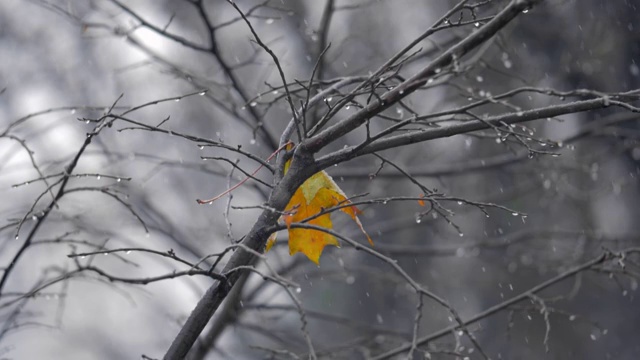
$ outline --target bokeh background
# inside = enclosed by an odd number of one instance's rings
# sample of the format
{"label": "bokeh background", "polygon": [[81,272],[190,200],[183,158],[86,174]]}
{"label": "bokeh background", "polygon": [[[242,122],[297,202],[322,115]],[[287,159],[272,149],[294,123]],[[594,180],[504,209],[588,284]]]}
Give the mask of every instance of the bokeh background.
{"label": "bokeh background", "polygon": [[[198,205],[194,199],[214,196],[243,178],[228,162],[200,158],[222,156],[251,172],[258,163],[224,149],[205,147],[174,134],[189,134],[220,141],[266,159],[290,117],[273,61],[252,41],[246,25],[239,20],[216,30],[217,54],[195,50],[139,25],[141,21],[110,0],[3,0],[0,4],[0,206],[0,264],[8,264],[50,200],[44,181],[22,184],[40,177],[19,138],[33,151],[33,160],[44,175],[62,174],[96,124],[82,119],[97,119],[122,95],[116,106],[125,108],[207,89],[207,93],[159,103],[133,113],[130,117],[145,124],[158,124],[171,133],[142,131],[119,121],[99,134],[81,157],[68,189],[109,187],[142,219],[148,231],[125,205],[98,191],[76,191],[65,195],[37,232],[35,244],[21,257],[5,286],[0,311],[0,357],[11,359],[121,359],[161,357],[211,280],[187,276],[144,285],[121,284],[92,273],[77,274],[10,306],[11,294],[28,292],[75,269],[70,253],[131,247],[170,250],[191,262],[224,249],[247,232],[259,213],[258,209],[232,209],[263,204],[270,189],[252,182],[210,206]],[[623,109],[607,109],[526,123],[527,131],[561,156],[529,155],[520,144],[500,141],[489,131],[426,142],[381,153],[426,185],[452,197],[503,205],[516,213],[487,207],[487,214],[465,203],[445,202],[458,229],[411,201],[364,206],[361,219],[380,252],[395,259],[414,279],[446,300],[466,319],[602,253],[639,245],[639,121]],[[477,60],[452,80],[413,95],[406,103],[420,115],[440,111],[523,86],[622,92],[640,88],[640,1],[551,0],[519,17],[477,54]],[[411,341],[417,301],[412,289],[384,262],[347,246],[325,250],[319,268],[299,254],[289,257],[284,232],[266,261],[283,276],[299,284],[295,292],[307,312],[308,330],[320,357],[359,360]],[[586,271],[538,294],[548,307],[548,324],[536,301],[523,301],[469,327],[486,353],[495,359],[633,359],[640,356],[637,277],[603,271]],[[323,62],[322,79],[369,74],[451,8],[452,1],[336,1],[326,36],[321,28],[326,1],[272,0],[249,17],[257,31],[278,56],[288,79],[308,80],[322,45],[331,43]],[[213,320],[226,326],[206,333],[207,359],[291,358],[281,349],[307,358],[299,314],[282,287],[253,274]],[[346,193],[371,198],[420,195],[420,189],[388,165],[374,177],[381,160],[367,157],[327,169]],[[122,4],[146,21],[198,46],[208,46],[207,29],[192,1],[122,0]],[[81,258],[115,276],[147,278],[186,268],[174,261],[145,252]],[[441,32],[417,46],[423,50],[400,71],[408,75],[425,65],[434,54],[476,29],[474,23]],[[454,333],[422,347],[415,357],[480,359],[467,339]],[[452,325],[449,312],[428,300],[424,303],[420,335]],[[237,20],[238,14],[226,1],[204,1],[212,25]],[[526,110],[563,100],[541,94],[524,94],[510,99],[513,105]],[[345,214],[333,215],[336,230],[364,243],[363,235]],[[630,117],[628,122],[588,132],[589,126],[617,116]],[[357,143],[363,132],[355,132],[331,145],[328,151]],[[491,1],[476,14],[478,19],[492,15],[507,2]],[[388,109],[389,116],[411,116],[405,108]],[[496,105],[483,108],[487,114],[502,113],[506,108]],[[236,1],[245,12],[259,2]],[[16,238],[17,220],[27,218]],[[39,114],[10,127],[16,121],[35,112]],[[263,170],[258,176],[270,183],[270,174]],[[631,258],[628,271],[640,273]],[[231,88],[230,73],[240,88]],[[384,123],[372,123],[372,129],[381,129]]]}

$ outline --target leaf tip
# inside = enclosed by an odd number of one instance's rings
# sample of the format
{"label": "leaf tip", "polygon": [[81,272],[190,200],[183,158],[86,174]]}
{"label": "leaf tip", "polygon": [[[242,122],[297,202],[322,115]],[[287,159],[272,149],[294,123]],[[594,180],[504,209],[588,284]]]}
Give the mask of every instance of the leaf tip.
{"label": "leaf tip", "polygon": [[374,247],[374,243],[369,235],[365,232],[365,234],[370,245],[370,246]]}

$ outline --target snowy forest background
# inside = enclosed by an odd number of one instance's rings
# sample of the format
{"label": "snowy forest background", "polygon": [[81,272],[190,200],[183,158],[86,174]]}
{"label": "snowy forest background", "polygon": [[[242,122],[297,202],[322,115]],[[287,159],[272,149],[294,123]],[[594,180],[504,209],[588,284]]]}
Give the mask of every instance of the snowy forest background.
{"label": "snowy forest background", "polygon": [[[220,141],[264,159],[275,150],[279,136],[291,117],[273,61],[256,43],[235,9],[225,1],[4,0],[0,4],[0,260],[4,273],[36,225],[33,241],[15,263],[0,292],[0,357],[11,359],[95,359],[160,358],[212,280],[202,276],[184,276],[140,285],[117,279],[144,279],[189,269],[170,255],[193,262],[223,250],[247,233],[261,209],[270,188],[252,181],[211,206],[198,205],[195,200],[218,194],[245,177],[235,165],[251,173],[259,165],[241,154],[185,138],[184,134]],[[505,305],[468,326],[481,351],[461,332],[446,329],[455,324],[445,308],[427,299],[419,307],[412,288],[382,260],[348,246],[325,249],[319,268],[300,254],[289,257],[285,233],[256,269],[269,274],[269,267],[297,285],[293,292],[304,308],[306,327],[302,332],[301,313],[283,287],[253,272],[233,290],[190,356],[195,359],[308,358],[310,349],[302,333],[308,333],[318,358],[357,359],[375,358],[412,342],[417,306],[420,310],[418,337],[447,330],[413,352],[414,359],[483,359],[482,351],[492,359],[631,359],[640,356],[638,295],[640,238],[640,116],[631,108],[610,107],[515,125],[536,140],[535,151],[487,130],[387,150],[379,154],[428,187],[453,198],[445,206],[456,214],[446,219],[411,200],[363,205],[361,219],[375,243],[375,250],[392,259],[416,281],[449,303],[465,321],[499,304]],[[640,88],[640,0],[549,0],[525,12],[470,56],[468,67],[452,78],[420,91],[383,114],[394,119],[433,113],[522,87],[621,93]],[[453,1],[275,0],[263,2],[236,1],[252,23],[260,37],[276,53],[288,79],[307,82],[323,49],[320,80],[368,75],[455,5]],[[346,194],[373,198],[419,196],[422,192],[401,171],[372,155],[326,169]],[[402,71],[413,72],[448,47],[479,28],[508,1],[488,1],[475,12],[461,11],[466,22],[422,41]],[[131,119],[163,129],[157,132],[119,121],[99,133],[79,158],[64,195],[41,222],[61,178],[103,113],[163,100],[132,113]],[[547,94],[543,91],[520,94],[483,108],[479,113],[515,112],[581,98],[585,93]],[[199,8],[216,27],[217,57],[188,45],[206,45],[209,39]],[[579,266],[585,266],[550,287],[509,305],[504,302]],[[362,234],[347,216],[335,214],[333,229],[361,242]],[[358,142],[364,133],[354,132],[328,146],[330,152]],[[141,24],[142,20],[174,35],[173,40]],[[595,260],[627,250],[613,261]],[[488,206],[482,212],[477,203],[497,204],[509,210]],[[269,185],[271,175],[264,171],[258,174]],[[79,264],[104,271],[78,270]],[[389,357],[406,358],[406,351]],[[125,249],[103,255],[102,250]]]}

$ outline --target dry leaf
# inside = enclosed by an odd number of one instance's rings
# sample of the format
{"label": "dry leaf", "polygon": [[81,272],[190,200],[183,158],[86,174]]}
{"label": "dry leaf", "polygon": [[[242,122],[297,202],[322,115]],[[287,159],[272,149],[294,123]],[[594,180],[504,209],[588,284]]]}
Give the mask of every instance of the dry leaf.
{"label": "dry leaf", "polygon": [[[284,219],[289,229],[289,244],[290,256],[300,251],[315,263],[319,265],[319,258],[325,246],[332,245],[339,247],[337,239],[332,235],[322,231],[300,228],[290,228],[291,223],[300,222],[323,211],[332,207],[351,203],[339,187],[326,172],[320,171],[305,181],[296,191],[285,209],[291,215],[285,215]],[[365,235],[373,247],[373,243],[356,214],[362,213],[354,206],[348,206],[340,209],[354,220]],[[312,225],[332,229],[332,224],[329,212],[306,222]]]}
{"label": "dry leaf", "polygon": [[269,237],[266,244],[265,251],[266,252],[267,252],[272,248],[276,241],[277,237],[277,232],[273,232]]}

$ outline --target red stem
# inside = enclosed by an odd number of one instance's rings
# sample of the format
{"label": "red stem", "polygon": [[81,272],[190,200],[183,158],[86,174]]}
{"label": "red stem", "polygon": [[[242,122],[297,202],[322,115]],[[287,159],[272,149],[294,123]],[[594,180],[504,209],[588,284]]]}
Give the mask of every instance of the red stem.
{"label": "red stem", "polygon": [[[262,163],[256,170],[244,179],[237,184],[218,195],[210,199],[206,200],[202,200],[198,199],[196,200],[198,204],[209,204],[223,197],[242,185],[251,178],[260,170],[265,166]],[[267,163],[277,154],[288,146],[294,144],[290,141],[281,146],[272,153],[266,160]]]}

